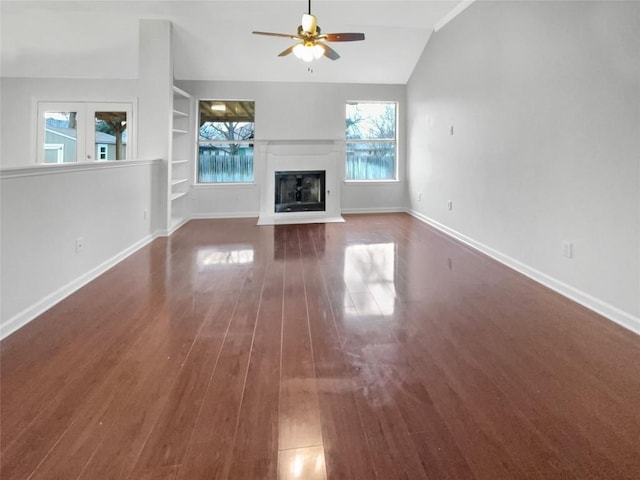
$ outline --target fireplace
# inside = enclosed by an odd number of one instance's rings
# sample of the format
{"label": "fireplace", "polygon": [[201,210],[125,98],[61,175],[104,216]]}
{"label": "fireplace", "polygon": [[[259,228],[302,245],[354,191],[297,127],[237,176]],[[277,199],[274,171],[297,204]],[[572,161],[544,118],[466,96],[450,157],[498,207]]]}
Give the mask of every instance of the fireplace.
{"label": "fireplace", "polygon": [[325,170],[316,170],[314,171],[275,171],[275,200],[274,213],[291,212],[310,212],[325,211]]}
{"label": "fireplace", "polygon": [[256,159],[256,179],[260,186],[260,211],[258,225],[313,223],[344,222],[341,213],[341,177],[340,172],[343,166],[345,148],[342,140],[271,140],[267,141],[256,141],[255,151]]}

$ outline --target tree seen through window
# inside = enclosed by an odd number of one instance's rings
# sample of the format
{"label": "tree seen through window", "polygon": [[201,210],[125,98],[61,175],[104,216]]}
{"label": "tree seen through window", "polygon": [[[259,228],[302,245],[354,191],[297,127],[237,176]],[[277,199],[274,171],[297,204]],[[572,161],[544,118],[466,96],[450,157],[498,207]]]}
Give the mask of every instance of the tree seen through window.
{"label": "tree seen through window", "polygon": [[351,102],[346,104],[346,136],[347,142],[346,171],[345,180],[376,181],[374,180],[395,180],[397,176],[396,160],[397,116],[397,104],[393,102]]}
{"label": "tree seen through window", "polygon": [[253,173],[254,106],[254,101],[219,101],[207,100],[200,103],[198,178],[198,183],[233,183],[252,182],[254,178]]}

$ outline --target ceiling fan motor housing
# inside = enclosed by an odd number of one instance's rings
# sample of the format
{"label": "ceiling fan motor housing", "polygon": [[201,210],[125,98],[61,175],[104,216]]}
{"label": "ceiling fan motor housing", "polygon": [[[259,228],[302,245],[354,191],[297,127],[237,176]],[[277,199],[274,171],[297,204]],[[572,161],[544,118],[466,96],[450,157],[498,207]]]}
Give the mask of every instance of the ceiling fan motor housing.
{"label": "ceiling fan motor housing", "polygon": [[303,14],[301,23],[302,29],[305,32],[312,35],[315,35],[317,30],[317,20],[315,16],[310,14]]}

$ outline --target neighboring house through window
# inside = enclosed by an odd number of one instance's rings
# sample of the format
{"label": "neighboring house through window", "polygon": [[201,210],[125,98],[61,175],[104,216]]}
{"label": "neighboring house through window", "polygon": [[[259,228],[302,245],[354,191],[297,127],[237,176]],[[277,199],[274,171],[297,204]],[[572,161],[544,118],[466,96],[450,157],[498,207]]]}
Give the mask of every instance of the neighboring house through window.
{"label": "neighboring house through window", "polygon": [[197,176],[197,183],[248,183],[254,181],[254,158],[255,102],[251,101],[209,100],[200,100],[199,105],[199,134]]}
{"label": "neighboring house through window", "polygon": [[347,102],[346,107],[346,156],[345,177],[346,181],[382,181],[397,180],[397,102]]}
{"label": "neighboring house through window", "polygon": [[64,163],[64,144],[57,144],[49,143],[44,146],[45,151],[44,152],[45,163]]}

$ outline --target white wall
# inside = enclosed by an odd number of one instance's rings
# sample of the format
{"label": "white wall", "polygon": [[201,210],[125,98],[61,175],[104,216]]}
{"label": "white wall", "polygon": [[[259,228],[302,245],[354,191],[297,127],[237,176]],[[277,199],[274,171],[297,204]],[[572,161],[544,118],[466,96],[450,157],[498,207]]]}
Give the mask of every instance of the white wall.
{"label": "white wall", "polygon": [[152,216],[153,225],[164,231],[169,231],[172,215],[168,189],[169,155],[171,148],[172,109],[173,83],[172,30],[171,22],[167,20],[139,20],[138,56],[138,76],[137,87],[139,106],[139,117],[137,121],[137,159],[163,159],[165,163],[158,180],[165,187],[159,189],[159,198],[153,209]]}
{"label": "white wall", "polygon": [[[0,91],[2,106],[1,186],[2,272],[0,335],[5,336],[57,302],[114,263],[149,240],[161,228],[166,211],[166,165],[156,161],[139,162],[131,161],[108,164],[80,164],[64,166],[36,166],[36,101],[111,102],[131,102],[134,107],[132,127],[138,126],[138,90],[151,88],[135,80],[52,78],[5,78],[1,78]],[[170,72],[167,71],[163,137],[167,152],[169,127]],[[146,131],[137,136],[133,128],[134,158],[138,158],[136,140],[148,138]],[[84,250],[79,254],[75,254],[75,242],[78,237],[84,238]],[[142,146],[159,144],[149,139]],[[149,148],[145,148],[146,158],[152,158]]]}
{"label": "white wall", "polygon": [[172,54],[172,25],[168,20],[139,20],[139,62],[137,87],[139,98],[139,123],[138,158],[145,159],[161,158],[165,160],[169,158],[170,139],[172,108],[172,85],[173,77]]}
{"label": "white wall", "polygon": [[[408,165],[410,206],[418,215],[464,237],[469,242],[614,319],[640,330],[640,2],[522,2],[482,1],[475,3],[431,38],[407,86],[408,116]],[[573,242],[574,259],[563,258],[563,241]],[[447,211],[447,200],[453,200],[453,210]]]}
{"label": "white wall", "polygon": [[[256,100],[256,140],[339,140],[345,138],[345,104],[347,100],[387,100],[399,102],[399,165],[400,181],[392,183],[354,184],[342,183],[342,211],[378,211],[402,209],[405,205],[405,138],[404,133],[405,85],[322,84],[318,83],[226,82],[180,81],[178,85],[195,97],[201,99],[239,99]],[[259,211],[259,184],[250,186],[198,186],[192,192],[192,210],[195,216],[257,215]]]}
{"label": "white wall", "polygon": [[[139,162],[133,161],[30,167],[22,169],[6,169],[1,172],[0,188],[1,276],[1,299],[0,336],[5,336],[57,302],[76,289],[152,238],[152,229],[149,215],[145,219],[144,211],[150,212],[157,195],[153,188],[162,165],[160,161]],[[76,253],[76,238],[85,240],[82,252]]]}

